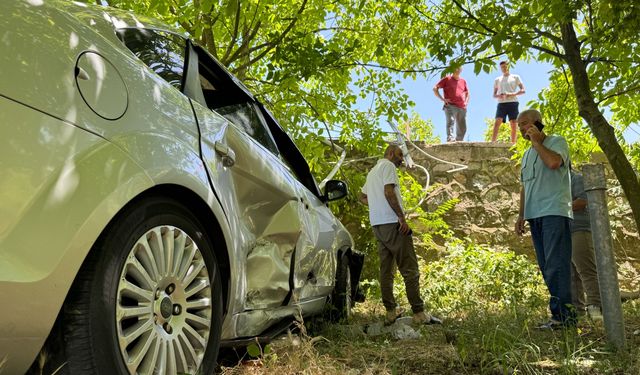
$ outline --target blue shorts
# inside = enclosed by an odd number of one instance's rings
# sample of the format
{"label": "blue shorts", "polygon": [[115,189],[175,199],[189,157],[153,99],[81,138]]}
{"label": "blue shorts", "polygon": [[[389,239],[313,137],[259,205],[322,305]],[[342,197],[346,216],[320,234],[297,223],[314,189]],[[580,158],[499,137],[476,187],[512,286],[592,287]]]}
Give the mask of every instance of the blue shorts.
{"label": "blue shorts", "polygon": [[498,103],[497,109],[496,113],[495,118],[501,118],[506,121],[508,115],[509,120],[516,120],[519,113],[518,108],[518,102],[506,102],[504,103]]}

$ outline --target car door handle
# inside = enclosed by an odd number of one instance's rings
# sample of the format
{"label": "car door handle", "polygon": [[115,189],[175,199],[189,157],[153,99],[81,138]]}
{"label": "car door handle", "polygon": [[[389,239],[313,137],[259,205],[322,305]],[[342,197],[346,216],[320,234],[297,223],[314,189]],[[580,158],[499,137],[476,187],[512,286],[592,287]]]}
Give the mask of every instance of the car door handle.
{"label": "car door handle", "polygon": [[216,153],[220,156],[222,160],[222,164],[226,167],[232,167],[235,163],[236,156],[234,151],[227,145],[219,141],[215,141],[215,149]]}

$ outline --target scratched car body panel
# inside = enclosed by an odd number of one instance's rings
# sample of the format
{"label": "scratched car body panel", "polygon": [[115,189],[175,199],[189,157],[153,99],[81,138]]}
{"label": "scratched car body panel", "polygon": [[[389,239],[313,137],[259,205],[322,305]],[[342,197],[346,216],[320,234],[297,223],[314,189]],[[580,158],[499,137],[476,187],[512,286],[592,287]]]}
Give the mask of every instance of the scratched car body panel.
{"label": "scratched car body panel", "polygon": [[[351,236],[329,210],[327,202],[346,195],[346,184],[333,180],[322,193],[300,152],[272,115],[250,92],[210,55],[183,35],[157,22],[113,9],[66,2],[21,0],[0,2],[0,44],[8,53],[0,54],[0,174],[0,298],[4,301],[0,332],[0,372],[21,373],[27,370],[41,350],[68,319],[64,315],[78,298],[75,291],[84,278],[103,288],[114,307],[103,344],[118,366],[101,370],[100,359],[89,359],[96,373],[147,373],[164,369],[165,373],[197,371],[216,358],[218,345],[266,334],[273,325],[298,314],[320,314],[335,293],[339,266],[355,256]],[[111,254],[122,251],[115,263],[113,284],[101,279],[100,262],[87,260]],[[126,228],[130,212],[143,212],[141,223],[156,223],[147,228]],[[111,240],[130,230],[131,246],[120,249],[108,247]],[[179,207],[165,223],[164,214],[142,207]],[[178,260],[178,243],[193,252]],[[344,278],[359,274],[359,270],[351,269]],[[174,232],[175,243],[163,236]],[[154,345],[170,349],[153,352]],[[217,316],[216,295],[222,306]],[[154,246],[154,235],[163,238]],[[159,318],[163,325],[150,323]]]}

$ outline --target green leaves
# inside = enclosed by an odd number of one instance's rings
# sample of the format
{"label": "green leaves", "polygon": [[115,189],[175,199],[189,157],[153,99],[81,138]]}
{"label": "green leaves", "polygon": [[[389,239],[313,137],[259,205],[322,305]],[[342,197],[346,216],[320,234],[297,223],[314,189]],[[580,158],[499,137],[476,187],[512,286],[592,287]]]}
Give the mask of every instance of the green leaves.
{"label": "green leaves", "polygon": [[427,283],[424,293],[431,309],[442,312],[451,319],[455,317],[464,317],[480,311],[509,312],[514,306],[536,308],[543,304],[544,296],[544,285],[536,265],[523,255],[517,255],[510,251],[502,251],[474,244],[464,245],[460,243],[448,246],[449,253],[443,258],[433,262],[421,264],[421,274],[428,280],[438,280],[438,282]]}
{"label": "green leaves", "polygon": [[[564,134],[573,147],[577,160],[586,159],[589,152],[596,151],[598,147],[590,133],[597,137],[597,144],[604,151],[630,202],[636,223],[640,226],[640,182],[621,146],[620,130],[640,119],[640,112],[635,104],[640,97],[640,46],[637,41],[640,24],[640,3],[632,0],[599,0],[587,1],[543,0],[498,2],[487,0],[444,0],[421,8],[419,13],[426,23],[431,22],[438,33],[439,39],[429,39],[426,46],[433,57],[443,62],[451,51],[474,63],[474,72],[479,73],[484,67],[481,59],[491,56],[488,46],[493,47],[494,56],[506,55],[513,61],[535,58],[550,62],[555,66],[566,70],[571,82],[570,94],[555,104],[551,101],[560,99],[557,93],[558,87],[550,89],[534,104],[543,109],[543,116],[553,116],[561,120],[549,130]],[[580,116],[588,122],[588,132]],[[616,127],[617,133],[611,131],[610,126]]]}
{"label": "green leaves", "polygon": [[[283,126],[300,141],[309,132],[315,134],[325,127],[348,145],[359,143],[361,149],[376,149],[381,141],[380,125],[388,121],[400,122],[407,117],[407,111],[414,105],[400,87],[398,76],[415,78],[422,68],[429,72],[429,56],[425,47],[428,39],[433,39],[432,27],[415,14],[419,6],[402,1],[392,4],[368,1],[340,0],[332,3],[319,0],[263,0],[259,1],[219,0],[160,0],[152,2],[148,0],[112,0],[112,5],[157,17],[172,25],[179,25],[192,35],[246,84],[277,116]],[[301,149],[312,160],[314,151],[303,142]]]}
{"label": "green leaves", "polygon": [[264,348],[258,343],[252,343],[247,346],[247,353],[250,357],[254,358],[258,358],[263,356],[267,356],[271,355],[272,351],[270,345],[265,345]]}
{"label": "green leaves", "polygon": [[240,1],[238,0],[229,0],[223,7],[224,11],[224,15],[227,17],[235,17],[236,12],[239,10],[240,6]]}
{"label": "green leaves", "polygon": [[[640,25],[640,3],[634,0],[594,0],[589,2],[557,0],[515,0],[498,2],[489,0],[396,1],[389,3],[359,0],[170,0],[110,0],[111,5],[160,18],[170,25],[179,25],[192,35],[246,84],[276,115],[280,122],[295,139],[316,172],[321,172],[324,153],[314,146],[321,132],[330,134],[344,145],[365,153],[378,150],[382,143],[381,125],[389,121],[399,123],[406,119],[413,104],[402,90],[398,78],[439,73],[456,64],[473,63],[475,74],[493,71],[497,60],[507,58],[514,61],[534,58],[552,63],[556,67],[569,67],[563,38],[568,25],[577,31],[579,55],[572,69],[587,67],[588,85],[585,89],[598,105],[597,110],[611,115],[613,125],[620,131],[640,119],[640,68],[640,46],[637,42]],[[578,114],[578,102],[575,98],[575,81],[570,86],[560,86],[561,77],[554,78],[554,84],[535,103],[551,121],[550,131],[566,135],[568,140],[576,143],[577,161],[587,157],[585,152],[598,149]],[[600,140],[600,144],[616,143],[615,139]]]}

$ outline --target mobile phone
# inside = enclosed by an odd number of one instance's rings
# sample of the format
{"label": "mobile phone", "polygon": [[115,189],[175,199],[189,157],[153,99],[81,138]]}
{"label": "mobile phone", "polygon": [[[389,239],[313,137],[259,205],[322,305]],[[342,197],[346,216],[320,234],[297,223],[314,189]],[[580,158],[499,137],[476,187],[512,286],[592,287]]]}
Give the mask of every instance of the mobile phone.
{"label": "mobile phone", "polygon": [[[543,127],[544,129],[544,125],[543,123],[539,121],[535,121],[534,124],[538,130],[538,131],[542,131]],[[529,140],[530,138],[529,136],[525,134],[524,137],[525,139]]]}

